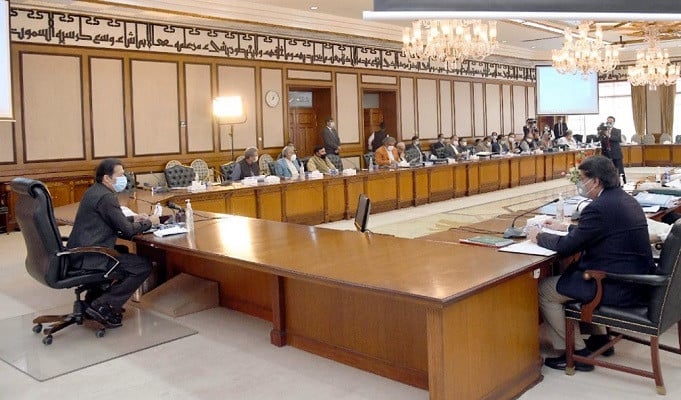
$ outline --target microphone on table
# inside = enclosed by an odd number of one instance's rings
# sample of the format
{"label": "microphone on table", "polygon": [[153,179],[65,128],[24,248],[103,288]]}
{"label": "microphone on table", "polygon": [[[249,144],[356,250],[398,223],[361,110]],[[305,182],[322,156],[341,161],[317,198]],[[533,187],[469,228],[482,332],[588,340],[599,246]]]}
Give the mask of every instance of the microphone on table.
{"label": "microphone on table", "polygon": [[161,180],[157,177],[155,173],[151,172],[149,174],[154,178],[156,182],[156,186],[154,186],[146,182],[142,185],[145,187],[149,187],[151,188],[152,194],[157,193],[161,193],[168,192],[169,188],[163,185],[162,184]]}
{"label": "microphone on table", "polygon": [[175,203],[173,202],[168,202],[167,205],[168,208],[173,210],[178,211],[184,212],[184,208],[183,208]]}
{"label": "microphone on table", "polygon": [[526,215],[531,212],[535,211],[546,206],[559,201],[559,197],[555,199],[550,201],[537,207],[523,212],[514,218],[510,227],[505,230],[503,236],[505,238],[525,238],[527,235],[522,228],[516,228],[515,225],[516,220],[520,217]]}

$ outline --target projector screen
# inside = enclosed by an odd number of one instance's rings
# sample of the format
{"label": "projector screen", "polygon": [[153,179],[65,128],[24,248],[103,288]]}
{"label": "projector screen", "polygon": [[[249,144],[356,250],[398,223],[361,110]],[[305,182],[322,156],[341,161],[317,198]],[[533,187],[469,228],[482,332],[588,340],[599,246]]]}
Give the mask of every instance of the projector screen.
{"label": "projector screen", "polygon": [[572,74],[561,74],[554,67],[548,66],[536,66],[536,115],[562,115],[585,114],[599,114],[598,80],[597,73],[591,73],[585,76],[580,73]]}
{"label": "projector screen", "polygon": [[12,103],[11,78],[10,42],[9,35],[9,2],[5,0],[0,0],[0,120],[13,120]]}

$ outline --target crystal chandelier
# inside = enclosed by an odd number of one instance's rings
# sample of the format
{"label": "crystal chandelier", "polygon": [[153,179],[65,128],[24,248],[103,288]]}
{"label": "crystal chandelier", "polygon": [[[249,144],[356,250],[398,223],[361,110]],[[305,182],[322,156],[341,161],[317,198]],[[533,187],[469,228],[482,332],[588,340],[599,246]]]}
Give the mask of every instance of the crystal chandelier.
{"label": "crystal chandelier", "polygon": [[613,46],[603,41],[603,34],[600,26],[596,26],[595,38],[588,37],[591,21],[582,21],[578,27],[577,39],[573,41],[573,34],[570,28],[565,28],[563,47],[559,50],[553,50],[552,55],[553,67],[561,73],[574,73],[579,72],[586,75],[592,72],[608,73],[616,68],[619,63],[619,46]]}
{"label": "crystal chandelier", "polygon": [[644,29],[649,47],[645,50],[638,50],[636,58],[636,65],[628,67],[628,81],[635,86],[649,85],[650,90],[656,90],[658,85],[673,85],[679,79],[680,69],[680,65],[675,65],[670,62],[667,50],[658,48],[658,29],[653,26],[649,26]]}
{"label": "crystal chandelier", "polygon": [[412,60],[449,62],[453,64],[454,68],[459,68],[465,59],[482,60],[498,47],[496,27],[496,21],[483,23],[479,20],[421,20],[413,22],[412,28],[403,28],[403,53]]}

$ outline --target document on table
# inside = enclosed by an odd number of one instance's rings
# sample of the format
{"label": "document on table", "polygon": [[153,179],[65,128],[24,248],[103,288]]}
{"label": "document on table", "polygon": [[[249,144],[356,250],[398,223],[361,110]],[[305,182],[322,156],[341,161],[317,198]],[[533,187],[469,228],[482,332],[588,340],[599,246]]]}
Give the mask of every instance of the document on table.
{"label": "document on table", "polygon": [[557,253],[555,251],[544,248],[528,240],[525,241],[506,246],[499,249],[499,251],[526,254],[532,255],[549,256],[555,255]]}
{"label": "document on table", "polygon": [[542,233],[547,233],[560,236],[568,236],[566,235],[570,232],[566,231],[562,231],[551,229],[546,227],[542,227]]}

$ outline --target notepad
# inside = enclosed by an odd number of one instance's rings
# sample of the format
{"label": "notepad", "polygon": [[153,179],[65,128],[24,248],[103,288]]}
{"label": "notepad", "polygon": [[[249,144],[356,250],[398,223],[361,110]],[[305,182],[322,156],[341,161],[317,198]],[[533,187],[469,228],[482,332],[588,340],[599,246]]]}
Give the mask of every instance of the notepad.
{"label": "notepad", "polygon": [[499,249],[499,251],[525,254],[534,255],[547,256],[551,256],[556,254],[556,252],[552,250],[544,248],[528,240],[522,242],[516,243]]}
{"label": "notepad", "polygon": [[508,239],[491,236],[477,236],[469,238],[461,239],[459,241],[462,243],[498,248],[509,245],[514,243],[513,239]]}

